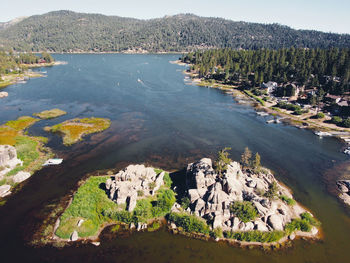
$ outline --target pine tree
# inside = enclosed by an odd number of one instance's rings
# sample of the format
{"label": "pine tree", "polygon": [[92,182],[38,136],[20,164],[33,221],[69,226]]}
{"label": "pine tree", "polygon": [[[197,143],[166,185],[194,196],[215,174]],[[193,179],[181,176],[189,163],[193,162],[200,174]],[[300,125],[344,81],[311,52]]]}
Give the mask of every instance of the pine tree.
{"label": "pine tree", "polygon": [[214,164],[215,170],[219,175],[221,177],[223,173],[223,172],[227,170],[227,166],[233,161],[229,158],[229,154],[227,151],[232,149],[228,147],[226,147],[218,152],[218,155],[216,160]]}
{"label": "pine tree", "polygon": [[253,167],[256,172],[259,172],[261,168],[261,158],[258,152],[257,154],[256,152],[255,157],[255,158],[253,162]]}
{"label": "pine tree", "polygon": [[251,166],[251,160],[252,154],[248,147],[246,147],[242,155],[241,156],[241,163],[243,167],[243,168],[247,168]]}

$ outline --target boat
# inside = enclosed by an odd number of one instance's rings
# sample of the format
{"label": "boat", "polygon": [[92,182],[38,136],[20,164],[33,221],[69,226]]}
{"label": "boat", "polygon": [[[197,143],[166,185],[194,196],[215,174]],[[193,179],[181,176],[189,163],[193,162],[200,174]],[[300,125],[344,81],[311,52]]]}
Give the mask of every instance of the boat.
{"label": "boat", "polygon": [[269,114],[265,112],[256,112],[257,115],[262,116],[268,116]]}
{"label": "boat", "polygon": [[62,163],[63,159],[55,158],[54,159],[50,159],[46,161],[43,165],[44,166],[54,165],[58,165]]}
{"label": "boat", "polygon": [[350,155],[350,147],[349,147],[345,149],[344,152],[345,154]]}
{"label": "boat", "polygon": [[332,134],[328,132],[317,131],[313,133],[316,133],[314,134],[320,136],[321,137],[332,136]]}

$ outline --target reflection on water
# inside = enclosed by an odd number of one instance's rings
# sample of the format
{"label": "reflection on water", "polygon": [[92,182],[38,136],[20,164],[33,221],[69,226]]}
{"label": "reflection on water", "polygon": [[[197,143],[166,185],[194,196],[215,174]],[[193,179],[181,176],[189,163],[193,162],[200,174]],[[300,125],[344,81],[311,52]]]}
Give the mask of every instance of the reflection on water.
{"label": "reflection on water", "polygon": [[[110,54],[106,55],[56,55],[56,59],[68,61],[67,65],[47,68],[47,78],[31,79],[26,85],[14,85],[5,89],[10,96],[1,100],[0,122],[52,108],[59,108],[69,113],[57,119],[40,121],[30,128],[30,134],[50,137],[49,145],[64,161],[60,167],[48,167],[36,173],[19,192],[10,197],[6,205],[0,208],[0,239],[1,255],[15,262],[20,260],[42,262],[127,262],[223,262],[346,262],[350,260],[349,251],[350,222],[344,208],[326,190],[322,174],[336,165],[341,165],[347,157],[340,152],[341,143],[332,138],[319,139],[310,132],[281,124],[266,124],[264,117],[257,116],[251,107],[235,103],[232,97],[215,90],[184,84],[183,67],[170,63],[177,55],[133,55]],[[313,243],[300,240],[293,243],[293,247],[275,251],[236,248],[220,243],[199,241],[171,235],[165,231],[136,234],[126,238],[103,235],[101,247],[86,245],[61,249],[51,248],[35,248],[25,246],[24,238],[30,236],[45,217],[44,205],[60,201],[61,197],[67,194],[86,173],[99,169],[121,168],[130,163],[145,163],[170,170],[182,169],[188,163],[205,156],[213,157],[218,150],[227,146],[232,148],[231,154],[233,159],[239,159],[242,152],[247,145],[253,152],[259,151],[263,164],[275,171],[277,178],[292,188],[296,199],[307,206],[323,224],[325,240]],[[92,116],[110,118],[113,124],[105,132],[89,136],[83,141],[71,147],[64,147],[59,136],[45,133],[42,128],[71,118]]]}

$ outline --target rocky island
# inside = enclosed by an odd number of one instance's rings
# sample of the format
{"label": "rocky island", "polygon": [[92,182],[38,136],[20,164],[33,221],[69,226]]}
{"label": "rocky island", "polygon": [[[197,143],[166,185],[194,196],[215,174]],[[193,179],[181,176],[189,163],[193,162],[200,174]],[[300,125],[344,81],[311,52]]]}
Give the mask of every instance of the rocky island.
{"label": "rocky island", "polygon": [[186,173],[182,179],[182,186],[174,184],[168,172],[141,165],[130,165],[123,170],[113,175],[97,176],[89,177],[79,188],[66,209],[58,220],[52,238],[57,241],[71,241],[91,239],[96,241],[101,230],[107,225],[115,225],[114,230],[125,229],[138,231],[147,229],[153,231],[162,225],[162,220],[167,222],[166,226],[170,231],[204,239],[225,240],[231,242],[246,242],[257,245],[282,243],[288,239],[292,240],[297,236],[317,238],[319,231],[319,223],[312,214],[295,201],[290,191],[276,180],[269,170],[260,166],[260,156],[252,161],[248,151],[242,155],[243,160],[241,164],[228,159],[228,154],[224,148],[214,163],[208,158],[204,158],[187,166]]}

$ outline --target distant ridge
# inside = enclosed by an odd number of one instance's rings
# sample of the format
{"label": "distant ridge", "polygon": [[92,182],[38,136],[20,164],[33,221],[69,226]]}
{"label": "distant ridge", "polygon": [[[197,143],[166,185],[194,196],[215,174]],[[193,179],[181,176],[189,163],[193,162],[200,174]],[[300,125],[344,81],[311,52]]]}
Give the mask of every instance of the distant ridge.
{"label": "distant ridge", "polygon": [[181,14],[160,18],[145,20],[95,14],[78,13],[64,10],[32,16],[15,23],[0,23],[0,45],[11,47],[22,51],[29,50],[36,51],[71,52],[181,52],[199,49],[218,48],[223,48],[227,47],[249,49],[269,48],[276,49],[286,47],[325,48],[331,47],[350,48],[350,34],[343,34],[327,33],[311,30],[296,30],[289,27],[277,24],[265,24],[242,22],[237,22],[220,18],[201,17],[191,14]]}

